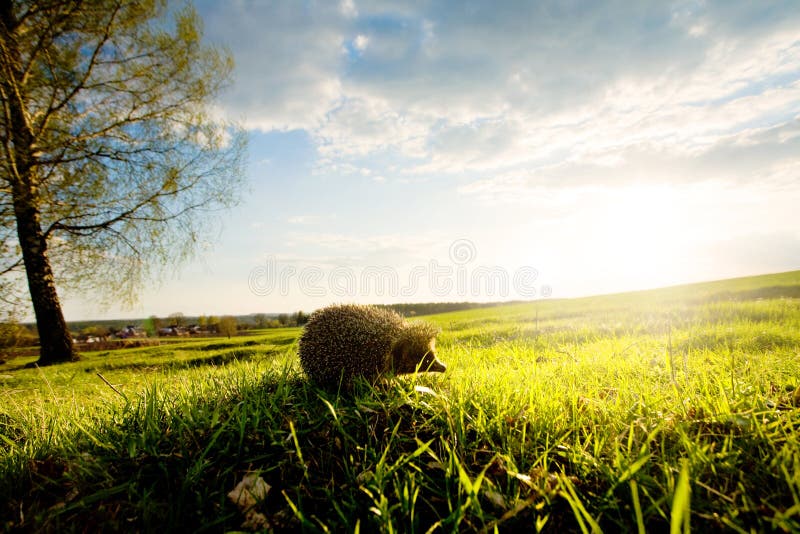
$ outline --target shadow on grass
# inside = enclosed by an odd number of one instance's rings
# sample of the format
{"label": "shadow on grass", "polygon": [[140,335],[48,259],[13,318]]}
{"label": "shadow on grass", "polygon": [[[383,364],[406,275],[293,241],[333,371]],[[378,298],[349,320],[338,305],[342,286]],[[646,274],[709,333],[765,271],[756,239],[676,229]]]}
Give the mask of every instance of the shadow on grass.
{"label": "shadow on grass", "polygon": [[198,345],[183,347],[180,350],[195,351],[210,351],[241,347],[248,347],[268,345],[275,346],[283,346],[291,344],[296,340],[296,335],[283,338],[269,338],[265,340],[248,340],[243,342],[231,341]]}
{"label": "shadow on grass", "polygon": [[[244,517],[226,495],[249,473],[257,473],[272,489],[255,510],[264,515],[266,529],[279,532],[316,531],[386,531],[388,527],[403,532],[425,531],[439,523],[441,531],[476,531],[499,519],[509,509],[495,506],[485,495],[469,497],[459,489],[459,477],[485,477],[488,484],[533,500],[533,494],[508,475],[490,439],[471,430],[460,436],[448,423],[448,412],[433,401],[420,402],[410,381],[359,383],[347,391],[321,390],[293,371],[271,371],[246,382],[224,384],[183,404],[152,388],[111,419],[99,422],[96,429],[76,431],[67,448],[42,451],[2,472],[0,506],[7,530],[66,531],[108,530],[225,531],[242,528]],[[567,502],[542,497],[552,525],[570,524],[571,513]],[[503,528],[528,528],[539,516],[539,511],[528,505],[503,521]]]}
{"label": "shadow on grass", "polygon": [[177,359],[173,361],[151,362],[141,361],[121,363],[110,362],[84,368],[85,372],[109,371],[114,370],[141,370],[156,371],[168,369],[173,370],[195,368],[206,366],[219,366],[259,359],[267,359],[284,353],[284,350],[274,349],[263,350],[249,349],[245,350],[237,349],[210,356],[204,356],[186,359]]}
{"label": "shadow on grass", "polygon": [[34,367],[38,358],[38,354],[37,356],[26,356],[16,357],[5,362],[0,368],[0,373],[10,373],[30,369]]}

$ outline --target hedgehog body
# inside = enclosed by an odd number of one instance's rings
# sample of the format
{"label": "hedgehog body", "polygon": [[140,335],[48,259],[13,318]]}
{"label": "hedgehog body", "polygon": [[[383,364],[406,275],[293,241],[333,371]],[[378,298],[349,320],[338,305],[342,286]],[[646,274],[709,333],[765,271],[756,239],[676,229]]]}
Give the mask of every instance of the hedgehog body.
{"label": "hedgehog body", "polygon": [[322,386],[350,385],[357,376],[372,381],[383,375],[410,373],[421,371],[443,372],[446,367],[435,357],[435,339],[438,329],[432,325],[420,322],[408,323],[398,313],[372,306],[346,304],[329,306],[313,313],[310,317],[299,340],[299,354],[302,368],[311,379]]}

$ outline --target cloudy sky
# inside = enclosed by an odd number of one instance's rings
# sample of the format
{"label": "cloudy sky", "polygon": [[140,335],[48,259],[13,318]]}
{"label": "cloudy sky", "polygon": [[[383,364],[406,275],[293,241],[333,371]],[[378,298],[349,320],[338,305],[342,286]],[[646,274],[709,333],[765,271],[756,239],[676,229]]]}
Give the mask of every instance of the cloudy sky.
{"label": "cloudy sky", "polygon": [[135,309],[100,311],[76,297],[67,298],[67,318],[185,313],[210,314],[309,310],[333,301],[380,302],[568,297],[796,269],[800,268],[800,17],[797,1],[541,2],[239,1],[196,1],[208,42],[227,47],[236,59],[235,79],[218,103],[219,112],[250,130],[249,185],[243,205],[226,215],[218,240],[172,279],[145,291]]}

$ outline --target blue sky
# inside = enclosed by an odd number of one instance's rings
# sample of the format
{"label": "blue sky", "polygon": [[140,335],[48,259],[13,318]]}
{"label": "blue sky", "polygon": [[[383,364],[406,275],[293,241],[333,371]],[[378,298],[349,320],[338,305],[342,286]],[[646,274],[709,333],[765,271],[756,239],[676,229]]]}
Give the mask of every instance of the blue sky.
{"label": "blue sky", "polygon": [[334,301],[381,302],[571,297],[800,268],[800,12],[795,1],[559,2],[394,2],[390,1],[286,2],[204,0],[196,2],[208,42],[228,47],[237,62],[235,78],[214,107],[218,116],[242,123],[250,133],[248,187],[241,206],[223,215],[219,237],[172,278],[145,290],[133,309],[101,309],[77,295],[65,295],[67,319],[170,314],[239,314],[313,309]]}

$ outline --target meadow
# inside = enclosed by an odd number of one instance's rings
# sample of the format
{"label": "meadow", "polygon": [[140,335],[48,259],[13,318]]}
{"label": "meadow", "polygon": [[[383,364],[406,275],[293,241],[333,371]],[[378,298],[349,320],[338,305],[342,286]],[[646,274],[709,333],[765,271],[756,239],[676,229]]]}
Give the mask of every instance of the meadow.
{"label": "meadow", "polygon": [[[78,531],[113,530],[211,531],[252,530],[327,532],[557,532],[764,531],[800,531],[800,271],[634,293],[569,300],[546,300],[424,317],[442,327],[437,354],[449,366],[445,374],[402,377],[337,393],[320,390],[305,379],[295,355],[299,329],[275,329],[244,336],[84,354],[80,362],[37,369],[22,368],[31,358],[16,358],[0,366],[0,524],[4,530]],[[238,506],[228,495],[244,479],[255,482],[250,510]]]}

